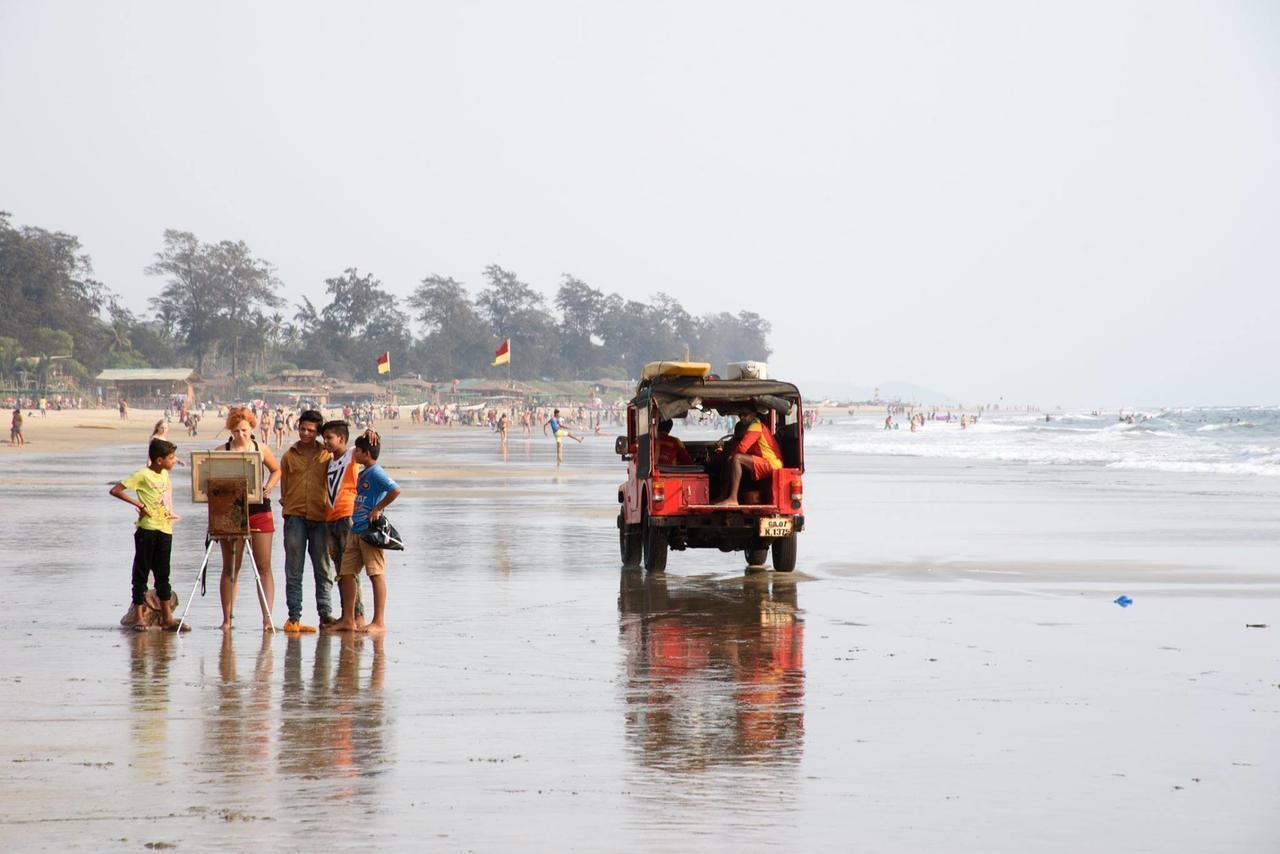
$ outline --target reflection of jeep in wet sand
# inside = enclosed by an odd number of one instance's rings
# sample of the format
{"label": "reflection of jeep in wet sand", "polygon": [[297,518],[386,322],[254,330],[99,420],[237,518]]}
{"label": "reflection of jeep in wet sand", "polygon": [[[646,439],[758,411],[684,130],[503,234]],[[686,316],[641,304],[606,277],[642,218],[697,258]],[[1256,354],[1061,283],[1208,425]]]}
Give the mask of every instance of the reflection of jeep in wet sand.
{"label": "reflection of jeep in wet sand", "polygon": [[[706,363],[658,362],[647,365],[627,413],[627,436],[617,438],[616,450],[627,463],[627,481],[618,488],[620,549],[624,567],[642,563],[648,571],[664,571],[668,549],[707,548],[745,552],[748,566],[763,566],[771,551],[774,570],[792,572],[796,562],[796,536],[804,527],[802,505],[803,437],[800,394],[793,384],[759,378],[765,371],[750,367],[737,379],[720,379],[712,376]],[[661,422],[702,414],[737,416],[750,409],[772,436],[780,467],[743,475],[736,496],[727,496],[726,463],[742,436],[726,435],[717,440],[678,443],[660,433]],[[717,498],[730,498],[729,505],[718,503]]]}

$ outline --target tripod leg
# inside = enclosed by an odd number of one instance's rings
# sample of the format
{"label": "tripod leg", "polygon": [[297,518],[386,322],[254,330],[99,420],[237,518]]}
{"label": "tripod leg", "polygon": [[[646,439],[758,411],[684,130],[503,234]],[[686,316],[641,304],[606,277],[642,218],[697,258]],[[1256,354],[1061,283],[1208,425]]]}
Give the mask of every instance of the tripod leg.
{"label": "tripod leg", "polygon": [[207,547],[205,555],[200,568],[196,575],[196,580],[186,606],[183,612],[178,629],[179,636],[181,636],[183,626],[185,623],[185,619],[193,601],[200,583],[200,580],[208,564],[213,546],[217,541],[211,539]]}
{"label": "tripod leg", "polygon": [[274,620],[268,605],[257,564],[253,554],[251,538],[246,537],[244,541],[246,552],[253,568],[258,591],[273,634],[275,633]]}

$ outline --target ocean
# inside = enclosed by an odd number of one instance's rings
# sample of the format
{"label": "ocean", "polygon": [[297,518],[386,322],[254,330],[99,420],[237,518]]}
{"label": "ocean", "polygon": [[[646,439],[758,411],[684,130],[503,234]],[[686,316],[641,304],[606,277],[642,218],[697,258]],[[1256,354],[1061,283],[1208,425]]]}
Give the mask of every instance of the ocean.
{"label": "ocean", "polygon": [[907,417],[894,415],[898,430],[884,430],[884,415],[863,414],[835,417],[806,432],[806,446],[859,455],[894,455],[1015,462],[1049,465],[1091,465],[1117,469],[1280,477],[1280,406],[1201,407],[1125,412],[1134,422],[1120,420],[1117,413],[1051,412],[1046,423],[1045,413],[985,412],[979,422],[962,430],[957,410],[950,421],[927,421],[917,433],[911,433]]}

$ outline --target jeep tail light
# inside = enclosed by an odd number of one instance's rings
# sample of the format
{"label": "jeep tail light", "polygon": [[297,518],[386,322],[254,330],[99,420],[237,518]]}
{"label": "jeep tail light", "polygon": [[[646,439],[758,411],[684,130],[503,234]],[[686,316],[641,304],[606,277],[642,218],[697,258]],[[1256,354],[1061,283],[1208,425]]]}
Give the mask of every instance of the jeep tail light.
{"label": "jeep tail light", "polygon": [[790,488],[791,500],[793,509],[799,509],[802,503],[803,493],[802,479],[798,477],[791,481]]}
{"label": "jeep tail light", "polygon": [[652,482],[651,493],[651,497],[653,504],[658,505],[662,504],[665,500],[665,486],[664,481],[656,480]]}

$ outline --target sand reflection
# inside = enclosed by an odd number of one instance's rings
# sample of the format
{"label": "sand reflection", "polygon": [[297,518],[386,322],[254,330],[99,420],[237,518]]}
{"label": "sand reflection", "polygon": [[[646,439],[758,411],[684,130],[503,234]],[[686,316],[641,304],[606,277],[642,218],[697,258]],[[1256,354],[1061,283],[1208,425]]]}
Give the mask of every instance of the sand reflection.
{"label": "sand reflection", "polygon": [[796,585],[790,579],[746,578],[718,581],[623,572],[619,600],[621,635],[626,655],[626,735],[638,761],[646,766],[678,772],[732,765],[797,763],[802,753],[804,726],[803,624],[798,614]]}
{"label": "sand reflection", "polygon": [[163,775],[167,767],[170,707],[170,668],[175,656],[175,634],[150,632],[127,632],[125,646],[129,653],[129,718],[132,743],[132,765],[141,776],[153,779]]}

